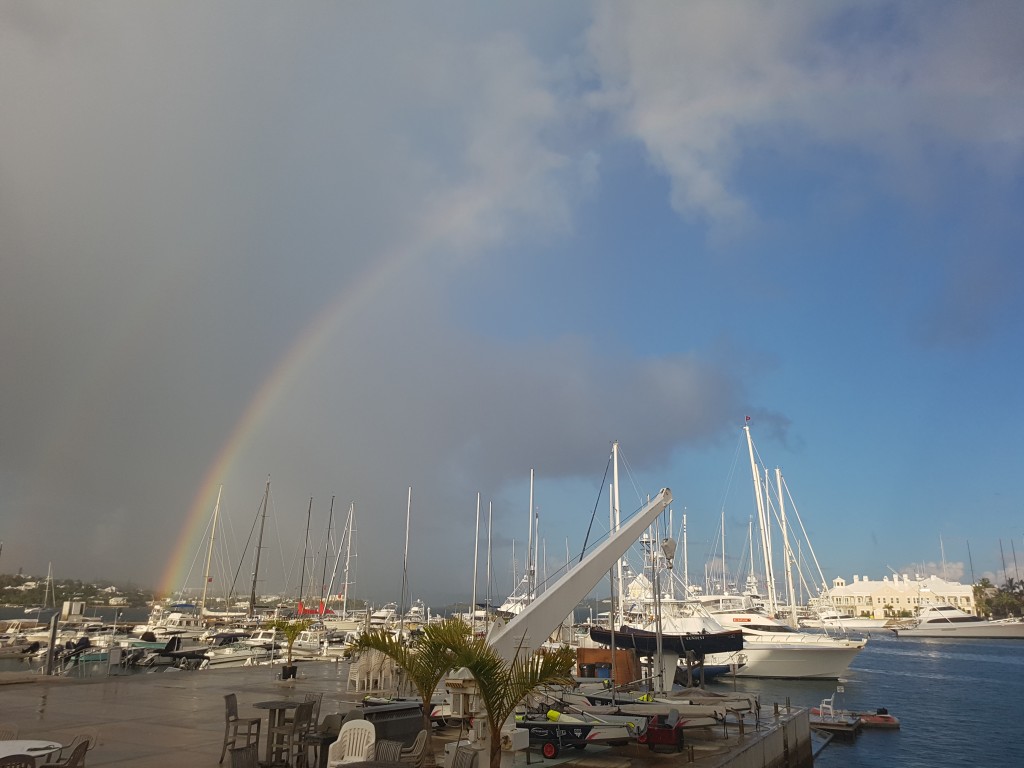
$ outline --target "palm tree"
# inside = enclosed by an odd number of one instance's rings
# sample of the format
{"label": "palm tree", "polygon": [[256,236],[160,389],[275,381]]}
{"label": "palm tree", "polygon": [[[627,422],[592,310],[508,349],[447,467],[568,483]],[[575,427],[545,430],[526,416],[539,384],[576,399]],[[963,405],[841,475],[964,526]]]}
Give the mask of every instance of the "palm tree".
{"label": "palm tree", "polygon": [[276,619],[265,626],[266,629],[273,629],[282,633],[286,641],[287,655],[287,664],[290,668],[292,664],[292,656],[293,646],[295,641],[301,633],[309,627],[311,623],[309,619],[300,619],[292,620]]}
{"label": "palm tree", "polygon": [[510,663],[483,639],[466,637],[467,642],[458,651],[457,663],[470,671],[478,685],[487,717],[490,768],[501,768],[500,732],[503,725],[512,715],[522,700],[541,687],[549,685],[574,685],[573,670],[576,660],[576,651],[565,645],[550,651],[541,651],[523,658],[518,656]]}
{"label": "palm tree", "polygon": [[424,726],[428,734],[427,754],[433,755],[430,739],[431,727],[429,711],[430,698],[441,680],[454,668],[466,667],[477,682],[487,718],[490,748],[489,759],[490,768],[500,768],[500,728],[523,699],[538,688],[547,685],[571,685],[574,681],[572,672],[576,659],[575,651],[567,646],[508,663],[484,638],[475,638],[469,625],[460,619],[450,619],[438,624],[428,624],[424,631],[407,646],[386,632],[378,631],[363,634],[349,647],[353,650],[375,649],[390,657],[404,670],[423,701]]}
{"label": "palm tree", "polygon": [[429,624],[408,645],[385,630],[377,630],[361,634],[348,648],[352,651],[376,650],[382,652],[402,668],[423,702],[423,727],[427,733],[426,754],[433,756],[431,733],[430,706],[431,698],[440,681],[455,665],[455,649],[461,646],[471,631],[469,626],[458,618],[434,624]]}

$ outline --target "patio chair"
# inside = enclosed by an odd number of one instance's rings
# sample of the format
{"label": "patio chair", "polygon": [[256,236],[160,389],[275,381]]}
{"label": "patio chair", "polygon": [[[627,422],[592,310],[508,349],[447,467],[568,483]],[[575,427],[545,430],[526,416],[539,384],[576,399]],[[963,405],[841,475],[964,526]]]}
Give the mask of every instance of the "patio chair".
{"label": "patio chair", "polygon": [[0,768],[36,768],[35,757],[25,754],[17,754],[3,757],[0,757]]}
{"label": "patio chair", "polygon": [[[323,692],[317,692],[315,693],[307,693],[304,697],[304,702],[311,702],[313,706],[312,714],[309,729],[315,728],[319,718],[319,712],[323,696]],[[290,723],[294,716],[285,715],[284,723]]]}
{"label": "patio chair", "polygon": [[376,731],[373,723],[362,719],[345,720],[337,740],[330,745],[328,752],[328,768],[335,768],[345,763],[354,762],[370,761],[374,759],[375,751]]}
{"label": "patio chair", "polygon": [[87,751],[91,751],[95,747],[98,742],[98,729],[92,728],[83,731],[76,735],[72,741],[67,745],[63,746],[58,753],[58,758],[57,762],[67,759],[74,750],[83,741],[88,744]]}
{"label": "patio chair", "polygon": [[88,740],[82,740],[77,744],[66,759],[55,762],[48,762],[43,764],[38,768],[83,768],[85,764],[85,759],[90,743]]}
{"label": "patio chair", "polygon": [[369,688],[383,690],[391,687],[394,677],[394,664],[390,657],[378,650],[371,651],[370,676]]}
{"label": "patio chair", "polygon": [[822,700],[819,709],[819,716],[823,718],[834,719],[835,715],[834,706],[834,702],[835,694],[833,693],[830,697]]}
{"label": "patio chair", "polygon": [[324,716],[315,729],[321,733],[339,733],[345,718],[344,714],[338,713],[332,713]]}
{"label": "patio chair", "polygon": [[262,719],[258,717],[239,718],[238,713],[237,694],[231,693],[225,695],[225,731],[221,754],[219,762],[222,763],[228,748],[235,747],[244,727],[245,745],[258,744],[259,740]]}
{"label": "patio chair", "polygon": [[383,739],[375,742],[374,753],[374,760],[379,762],[396,763],[400,761],[401,752],[403,748],[403,742],[394,740]]}
{"label": "patio chair", "polygon": [[319,765],[320,750],[329,747],[328,737],[336,738],[340,731],[345,715],[338,713],[324,715],[322,720],[308,731],[304,737],[304,742],[307,749],[311,747],[314,751],[314,756],[311,765]]}
{"label": "patio chair", "polygon": [[19,729],[17,725],[12,723],[0,723],[0,740],[17,740],[19,733]]}
{"label": "patio chair", "polygon": [[399,758],[399,762],[411,764],[414,768],[421,768],[424,762],[426,741],[428,734],[427,730],[421,729],[417,735],[412,745],[402,749]]}
{"label": "patio chair", "polygon": [[273,753],[271,757],[276,761],[277,752],[283,752],[285,763],[300,768],[306,764],[306,744],[303,739],[309,729],[314,704],[310,701],[304,701],[295,708],[295,715],[291,721],[271,729],[270,733],[273,745]]}
{"label": "patio chair", "polygon": [[349,661],[347,689],[357,691],[364,690],[368,690],[370,686],[371,668],[372,659],[370,650],[361,651],[358,656]]}
{"label": "patio chair", "polygon": [[452,762],[452,768],[472,768],[476,765],[477,757],[480,751],[467,747],[458,747]]}
{"label": "patio chair", "polygon": [[259,768],[258,757],[258,747],[256,742],[242,747],[231,748],[229,751],[231,768]]}

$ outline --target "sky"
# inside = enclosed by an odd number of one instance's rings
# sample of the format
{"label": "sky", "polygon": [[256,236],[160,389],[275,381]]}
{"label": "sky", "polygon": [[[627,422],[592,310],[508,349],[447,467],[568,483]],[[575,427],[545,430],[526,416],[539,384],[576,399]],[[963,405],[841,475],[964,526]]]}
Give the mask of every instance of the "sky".
{"label": "sky", "polygon": [[112,581],[166,591],[201,587],[215,508],[213,588],[248,594],[265,485],[270,481],[258,590],[296,596],[302,584],[342,581],[345,559],[336,555],[350,505],[355,507],[349,594],[376,603],[413,598],[440,605],[487,592],[500,602],[522,572],[530,519],[530,475],[546,578],[608,530],[611,443],[619,442],[622,516],[669,486],[674,535],[686,515],[686,571],[694,582],[720,554],[724,526],[728,568],[738,570],[755,507],[744,425],[766,468],[780,468],[825,578],[935,572],[962,579],[1018,577],[1024,558],[1017,414],[1024,410],[1024,6],[1016,2],[499,3],[11,2],[0,4],[0,436],[0,572]]}

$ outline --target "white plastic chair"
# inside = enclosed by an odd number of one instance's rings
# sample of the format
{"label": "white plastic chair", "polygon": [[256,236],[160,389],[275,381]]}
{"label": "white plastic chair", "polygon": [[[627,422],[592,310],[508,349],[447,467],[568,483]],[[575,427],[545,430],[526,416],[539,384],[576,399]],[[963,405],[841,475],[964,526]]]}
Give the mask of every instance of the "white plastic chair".
{"label": "white plastic chair", "polygon": [[375,751],[376,732],[373,723],[362,719],[345,720],[342,726],[337,740],[330,745],[328,752],[328,768],[335,768],[345,763],[353,762],[370,761],[374,759]]}
{"label": "white plastic chair", "polygon": [[370,686],[371,666],[371,656],[370,651],[362,651],[357,657],[350,660],[349,665],[349,672],[347,688],[354,691],[368,690]]}
{"label": "white plastic chair", "polygon": [[835,695],[834,693],[828,698],[822,700],[819,709],[819,715],[823,718],[834,719],[835,715],[834,706],[834,699]]}

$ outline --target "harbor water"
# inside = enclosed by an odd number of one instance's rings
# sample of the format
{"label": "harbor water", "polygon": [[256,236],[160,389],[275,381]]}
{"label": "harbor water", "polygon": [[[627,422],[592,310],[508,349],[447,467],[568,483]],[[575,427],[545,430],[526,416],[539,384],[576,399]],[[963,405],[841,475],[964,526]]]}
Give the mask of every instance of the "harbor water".
{"label": "harbor water", "polygon": [[[838,681],[735,680],[736,689],[760,693],[764,707],[789,699],[793,705],[813,707],[835,692],[835,707],[858,711],[873,711],[883,707],[902,722],[899,731],[863,730],[854,741],[844,742],[834,738],[815,760],[816,768],[875,768],[895,765],[904,768],[929,768],[975,766],[1016,768],[1024,765],[1021,719],[1024,712],[1020,691],[1024,690],[1024,642],[1008,640],[958,640],[902,639],[886,633],[874,635],[852,664],[846,679]],[[714,690],[731,690],[732,679],[709,686]]]}
{"label": "harbor water", "polygon": [[[814,758],[817,768],[876,768],[880,766],[931,768],[974,766],[1017,768],[1024,765],[1024,741],[1021,737],[1021,692],[1024,688],[1024,643],[1019,641],[903,639],[884,632],[871,637],[865,649],[856,657],[844,681],[760,680],[723,678],[707,687],[711,690],[726,691],[734,688],[760,694],[764,713],[770,716],[774,704],[813,707],[835,692],[835,708],[872,712],[883,707],[902,722],[899,731],[863,730],[854,741],[833,740]],[[0,671],[25,671],[29,667],[18,661],[0,657]],[[216,670],[188,672],[187,674],[217,675]]]}

